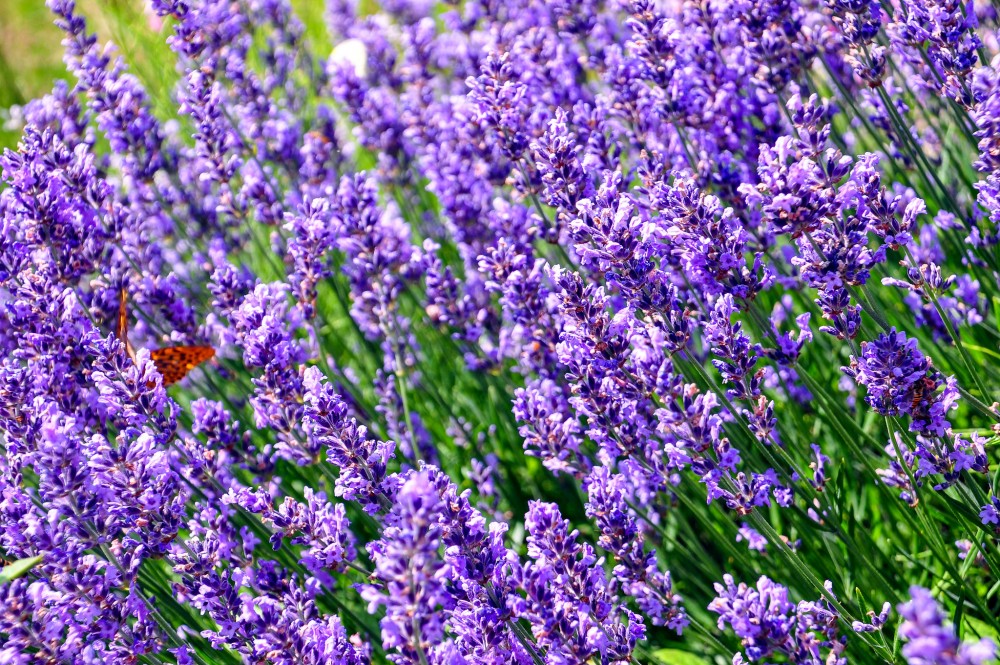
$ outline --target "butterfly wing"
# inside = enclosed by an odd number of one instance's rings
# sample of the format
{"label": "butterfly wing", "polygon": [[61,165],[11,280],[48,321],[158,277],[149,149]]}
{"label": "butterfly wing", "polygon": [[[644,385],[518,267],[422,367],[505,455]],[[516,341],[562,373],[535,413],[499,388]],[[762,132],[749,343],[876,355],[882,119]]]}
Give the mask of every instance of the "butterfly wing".
{"label": "butterfly wing", "polygon": [[135,358],[134,350],[128,338],[127,290],[122,286],[119,296],[119,309],[115,332],[116,336],[125,346],[127,354],[134,362]]}
{"label": "butterfly wing", "polygon": [[212,347],[204,346],[173,346],[150,351],[150,357],[157,369],[161,373],[164,386],[169,386],[181,380],[193,369],[214,356],[215,351]]}
{"label": "butterfly wing", "polygon": [[116,330],[116,337],[124,343],[127,342],[128,333],[127,316],[127,293],[124,287],[120,288],[119,303],[119,309]]}

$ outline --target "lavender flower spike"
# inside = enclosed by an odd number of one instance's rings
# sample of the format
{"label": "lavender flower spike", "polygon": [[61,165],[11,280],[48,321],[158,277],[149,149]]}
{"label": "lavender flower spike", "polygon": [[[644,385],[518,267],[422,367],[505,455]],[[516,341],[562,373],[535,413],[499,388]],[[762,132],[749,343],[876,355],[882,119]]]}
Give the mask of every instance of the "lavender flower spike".
{"label": "lavender flower spike", "polygon": [[914,585],[910,590],[911,600],[898,606],[898,610],[903,620],[899,630],[900,637],[907,643],[902,647],[902,654],[910,665],[983,665],[995,658],[997,650],[995,642],[987,637],[975,642],[960,642],[952,626],[945,623],[946,617],[938,604],[928,590]]}

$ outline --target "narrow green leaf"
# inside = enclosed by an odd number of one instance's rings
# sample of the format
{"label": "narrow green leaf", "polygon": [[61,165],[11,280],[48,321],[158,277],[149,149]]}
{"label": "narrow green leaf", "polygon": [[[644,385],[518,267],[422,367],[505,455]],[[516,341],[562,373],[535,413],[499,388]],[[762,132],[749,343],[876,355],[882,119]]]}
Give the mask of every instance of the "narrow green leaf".
{"label": "narrow green leaf", "polygon": [[663,665],[710,665],[710,660],[694,654],[690,652],[677,649],[663,648],[652,651],[651,655],[654,661]]}
{"label": "narrow green leaf", "polygon": [[0,583],[4,583],[12,581],[23,576],[42,561],[42,555],[17,560],[4,567],[0,572]]}
{"label": "narrow green leaf", "polygon": [[961,624],[965,629],[969,630],[978,638],[986,637],[995,640],[1000,639],[1000,633],[993,627],[989,624],[971,615],[966,615],[961,618]]}

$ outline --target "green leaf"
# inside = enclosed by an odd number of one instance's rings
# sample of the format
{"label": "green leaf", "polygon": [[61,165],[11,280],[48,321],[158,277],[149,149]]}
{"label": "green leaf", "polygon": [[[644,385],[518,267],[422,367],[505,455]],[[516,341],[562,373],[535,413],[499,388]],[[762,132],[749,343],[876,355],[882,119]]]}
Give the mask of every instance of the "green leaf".
{"label": "green leaf", "polygon": [[42,555],[17,560],[4,567],[0,572],[0,583],[4,583],[12,581],[24,575],[42,561]]}
{"label": "green leaf", "polygon": [[937,494],[951,510],[961,516],[972,525],[987,533],[991,532],[982,523],[977,513],[971,509],[964,503],[942,493]]}
{"label": "green leaf", "polygon": [[998,631],[989,624],[971,615],[967,615],[962,618],[962,624],[977,637],[987,637],[995,640],[1000,638]]}
{"label": "green leaf", "polygon": [[899,626],[903,623],[901,618],[897,623],[896,629],[893,631],[894,637],[892,652],[895,660],[901,652],[901,639],[899,633]]}
{"label": "green leaf", "polygon": [[966,596],[966,588],[963,584],[956,608],[955,614],[953,618],[953,622],[956,627],[958,639],[962,639],[963,630],[964,626],[962,622],[964,615]]}
{"label": "green leaf", "polygon": [[711,660],[701,657],[690,652],[677,649],[663,648],[655,650],[651,654],[654,661],[663,665],[711,665]]}

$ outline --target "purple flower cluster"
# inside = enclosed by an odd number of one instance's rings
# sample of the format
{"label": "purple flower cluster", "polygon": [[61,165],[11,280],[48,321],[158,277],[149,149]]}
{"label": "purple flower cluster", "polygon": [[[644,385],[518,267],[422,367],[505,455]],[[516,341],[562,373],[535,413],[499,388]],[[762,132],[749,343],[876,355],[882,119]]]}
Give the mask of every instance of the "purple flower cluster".
{"label": "purple flower cluster", "polygon": [[907,5],[895,22],[888,27],[893,45],[905,53],[906,47],[924,50],[930,60],[928,84],[941,86],[941,93],[967,106],[971,104],[969,81],[971,73],[978,60],[977,50],[983,45],[975,30],[978,26],[977,14],[956,0],[947,0],[943,2],[924,2]]}
{"label": "purple flower cluster", "polygon": [[867,633],[880,631],[887,624],[892,608],[891,603],[885,602],[878,614],[873,610],[868,611],[869,622],[854,621],[851,628],[856,632],[863,632]]}
{"label": "purple flower cluster", "polygon": [[904,643],[902,653],[909,664],[916,665],[943,664],[970,665],[981,665],[994,659],[996,655],[996,644],[987,637],[975,642],[961,642],[955,634],[954,628],[948,625],[939,605],[927,589],[915,586],[910,589],[911,599],[897,608],[903,620],[898,632]]}
{"label": "purple flower cluster", "polygon": [[545,650],[552,662],[584,662],[595,657],[606,663],[629,663],[638,641],[645,637],[645,628],[641,617],[618,604],[615,585],[608,580],[602,568],[603,560],[598,557],[591,546],[579,541],[579,532],[569,530],[569,522],[563,519],[555,505],[538,502],[533,502],[526,517],[528,561],[520,572],[518,581],[526,591],[526,599],[517,603],[517,613],[528,619],[539,646]]}
{"label": "purple flower cluster", "polygon": [[853,67],[857,75],[870,86],[876,86],[881,84],[887,66],[885,48],[874,41],[882,28],[883,14],[881,6],[877,3],[866,0],[830,0],[827,4],[834,14],[834,22],[838,27],[845,42],[850,45],[850,53],[846,59]]}
{"label": "purple flower cluster", "polygon": [[[737,586],[732,576],[726,574],[723,584],[715,584],[717,596],[709,606],[709,610],[719,615],[718,624],[720,629],[731,628],[741,642],[747,660],[751,662],[767,661],[780,654],[793,663],[847,663],[843,653],[846,647],[846,639],[838,635],[839,617],[826,598],[816,602],[804,601],[794,604],[788,599],[788,589],[766,577],[761,577],[755,588],[742,583]],[[743,653],[736,653],[733,659],[734,664],[745,662]]]}
{"label": "purple flower cluster", "polygon": [[688,619],[680,603],[682,599],[673,590],[670,574],[659,570],[655,551],[646,551],[636,519],[629,505],[629,488],[625,476],[611,474],[606,467],[597,467],[588,478],[588,495],[587,512],[595,521],[600,531],[598,544],[613,555],[615,561],[614,576],[627,594],[635,598],[638,606],[654,625],[664,625],[679,632],[688,624]]}
{"label": "purple flower cluster", "polygon": [[921,353],[915,339],[908,338],[905,333],[893,329],[870,342],[862,342],[860,358],[852,356],[850,366],[844,368],[845,374],[867,388],[865,402],[881,415],[888,416],[908,415],[911,419],[910,431],[941,436],[951,427],[946,418],[949,410],[953,408],[958,397],[954,380],[944,378],[934,368],[929,358]]}
{"label": "purple flower cluster", "polygon": [[983,506],[979,514],[981,520],[984,526],[995,525],[1000,525],[1000,498],[991,495],[989,503]]}

